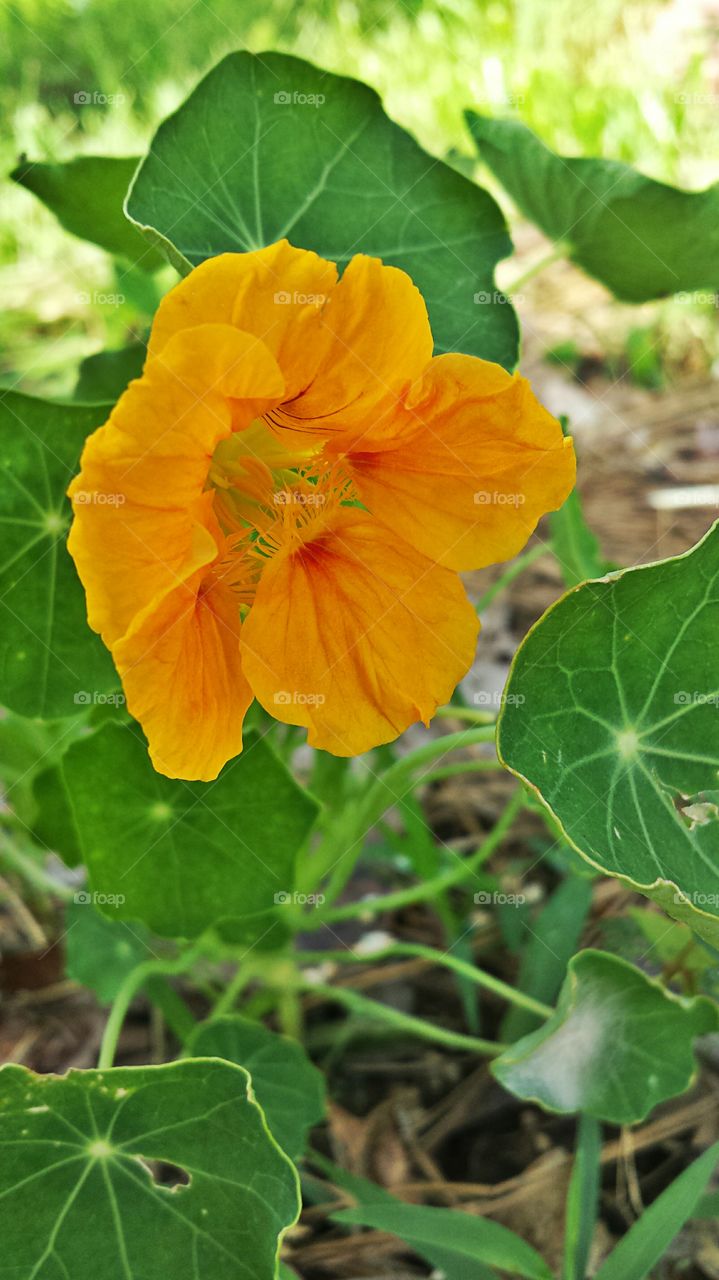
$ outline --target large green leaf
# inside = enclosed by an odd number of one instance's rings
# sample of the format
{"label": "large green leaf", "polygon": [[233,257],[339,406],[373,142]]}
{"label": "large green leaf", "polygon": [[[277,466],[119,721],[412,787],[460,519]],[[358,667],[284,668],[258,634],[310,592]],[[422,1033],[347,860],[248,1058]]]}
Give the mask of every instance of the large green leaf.
{"label": "large green leaf", "polygon": [[52,403],[8,391],[0,393],[0,522],[2,552],[0,556],[0,701],[23,716],[49,718],[72,716],[117,686],[119,681],[105,647],[87,626],[84,594],[65,545],[72,512],[64,491],[75,472],[86,436],[107,417],[104,408]]}
{"label": "large green leaf", "polygon": [[507,766],[531,785],[561,825],[570,843],[598,869],[618,876],[657,900],[670,914],[687,922],[709,940],[719,942],[719,811],[710,796],[719,786],[719,524],[694,548],[677,558],[620,572],[569,591],[535,626],[516,653],[499,722],[498,749]]}
{"label": "large green leaf", "polygon": [[693,1037],[716,1029],[719,1023],[718,1008],[706,998],[682,999],[671,994],[628,962],[601,951],[585,950],[571,960],[555,1014],[540,1029],[524,1037],[492,1062],[491,1070],[505,1087],[522,1098],[534,1100],[551,1110],[570,1113],[582,1112],[620,1125],[641,1121],[656,1104],[687,1089],[695,1072],[692,1045]]}
{"label": "large green leaf", "polygon": [[398,1235],[435,1266],[440,1268],[448,1280],[478,1280],[488,1274],[483,1264],[499,1268],[513,1276],[537,1280],[551,1280],[551,1272],[538,1253],[527,1243],[508,1229],[490,1219],[452,1210],[409,1204],[397,1201],[393,1204],[374,1202],[334,1213],[333,1218],[337,1222],[361,1224]]}
{"label": "large green leaf", "polygon": [[316,816],[317,805],[295,781],[264,740],[254,733],[247,734],[243,754],[228,765],[214,783],[187,783],[156,774],[136,725],[105,725],[99,732],[71,746],[61,766],[74,817],[77,835],[96,904],[112,919],[139,919],[162,936],[193,937],[222,922],[226,937],[242,937],[248,928],[257,934],[283,933],[276,921],[293,890],[295,857]]}
{"label": "large green leaf", "polygon": [[23,161],[10,175],[12,179],[36,195],[55,215],[66,230],[83,239],[88,240],[146,270],[151,270],[162,264],[164,258],[142,238],[123,214],[123,202],[139,160],[135,157],[81,156],[65,163],[44,163]]}
{"label": "large green leaf", "polygon": [[467,112],[468,123],[483,159],[520,209],[554,241],[566,243],[571,258],[626,302],[640,302],[678,292],[719,287],[719,182],[701,193],[686,192],[653,180],[621,163],[602,159],[566,158],[554,154],[522,122],[494,119]]}
{"label": "large green leaf", "polygon": [[273,1032],[263,1025],[240,1016],[223,1016],[200,1025],[188,1042],[187,1050],[194,1057],[220,1057],[243,1066],[251,1075],[253,1090],[265,1114],[270,1129],[283,1150],[294,1159],[304,1152],[309,1129],[323,1118],[325,1110],[324,1078],[309,1060],[301,1045]]}
{"label": "large green leaf", "polygon": [[135,178],[126,203],[127,213],[183,270],[221,252],[253,250],[284,238],[344,265],[357,252],[375,255],[409,273],[425,297],[438,350],[461,350],[514,367],[519,337],[515,313],[494,285],[494,266],[512,250],[502,216],[493,198],[457,172],[420,149],[412,137],[388,119],[375,92],[357,81],[340,77],[283,54],[231,53],[204,79],[181,108],[161,126]]}
{"label": "large green leaf", "polygon": [[[5,1066],[0,1073],[0,1237],[2,1248],[1,1276],[14,1280],[95,1280],[99,1267],[105,1280],[192,1280],[209,1275],[215,1280],[274,1280],[280,1235],[296,1220],[299,1207],[296,1171],[269,1134],[261,1110],[253,1099],[247,1074],[240,1067],[215,1061],[195,1060],[160,1066],[69,1073],[64,1077],[35,1075],[21,1066]],[[184,1171],[190,1183],[171,1187],[160,1183],[163,1165]]]}

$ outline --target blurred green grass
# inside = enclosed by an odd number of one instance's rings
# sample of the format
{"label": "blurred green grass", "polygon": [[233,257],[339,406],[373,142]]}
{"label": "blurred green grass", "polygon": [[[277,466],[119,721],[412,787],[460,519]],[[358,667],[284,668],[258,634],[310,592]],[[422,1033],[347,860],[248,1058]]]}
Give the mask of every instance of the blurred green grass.
{"label": "blurred green grass", "polygon": [[[435,154],[472,154],[461,117],[468,105],[494,115],[517,115],[560,151],[605,156],[634,163],[655,177],[697,188],[717,178],[710,140],[717,135],[711,98],[719,73],[709,55],[718,20],[710,11],[711,0],[606,0],[594,7],[581,0],[377,0],[189,0],[123,0],[15,0],[0,10],[0,107],[9,126],[0,147],[0,159],[6,174],[24,152],[32,159],[62,159],[83,152],[133,154],[145,148],[156,126],[206,70],[232,48],[281,49],[369,82],[383,95],[388,112]],[[66,235],[36,200],[19,188],[5,186],[0,224],[0,283],[8,306],[0,325],[0,376],[31,390],[68,393],[80,358],[107,345],[119,346],[148,320],[133,297],[114,307],[92,299],[117,291],[113,263],[101,252]],[[82,104],[74,100],[79,92],[109,99]]]}

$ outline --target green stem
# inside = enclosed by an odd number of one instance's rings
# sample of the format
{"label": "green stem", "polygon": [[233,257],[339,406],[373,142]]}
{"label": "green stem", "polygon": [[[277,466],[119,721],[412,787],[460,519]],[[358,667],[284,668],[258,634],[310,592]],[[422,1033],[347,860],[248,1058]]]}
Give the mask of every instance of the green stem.
{"label": "green stem", "polygon": [[496,718],[492,713],[468,707],[457,706],[450,704],[437,710],[436,718],[465,721],[476,726],[485,726],[496,731]]}
{"label": "green stem", "polygon": [[186,1003],[164,976],[154,975],[145,980],[145,990],[148,997],[161,1014],[165,1022],[182,1045],[186,1042],[194,1031],[197,1024],[194,1016]]}
{"label": "green stem", "polygon": [[500,770],[504,768],[496,758],[492,759],[468,761],[442,767],[428,772],[417,779],[417,784],[424,784],[460,775],[495,770]]}
{"label": "green stem", "polygon": [[400,802],[410,787],[410,781],[416,769],[455,750],[494,740],[494,725],[483,725],[434,739],[394,763],[371,784],[359,802],[346,813],[333,832],[328,834],[322,847],[308,865],[316,886],[326,874],[331,878],[323,891],[330,901],[334,901],[346,884],[361,850],[366,834],[378,822],[389,807]]}
{"label": "green stem", "polygon": [[300,986],[307,993],[342,1005],[351,1012],[385,1022],[398,1030],[457,1049],[461,1049],[492,1056],[504,1052],[506,1045],[457,1032],[449,1031],[375,1001],[347,988],[301,981]]}
{"label": "green stem", "polygon": [[523,805],[524,799],[521,789],[516,789],[493,829],[475,852],[467,858],[459,859],[457,867],[449,869],[432,878],[412,887],[384,895],[366,899],[315,913],[315,923],[331,922],[398,909],[415,902],[431,898],[448,888],[453,887],[472,875],[493,853],[510,827]]}
{"label": "green stem", "polygon": [[522,573],[533,563],[542,556],[551,552],[551,548],[541,542],[527,550],[513,561],[504,572],[487,590],[480,598],[476,605],[477,612],[481,614],[491,605],[496,597],[503,591]]}
{"label": "green stem", "polygon": [[555,262],[568,257],[570,246],[561,241],[554,245],[553,249],[540,259],[517,278],[506,291],[507,296],[511,299],[512,295],[516,295],[531,280]]}
{"label": "green stem", "polygon": [[298,957],[302,962],[319,963],[329,960],[340,963],[370,963],[403,956],[424,958],[434,964],[445,966],[494,994],[545,1019],[554,1013],[553,1009],[486,972],[458,958],[425,945],[399,942],[364,955],[348,950],[301,952]]}
{"label": "green stem", "polygon": [[148,980],[157,976],[176,975],[188,969],[198,956],[199,948],[193,946],[176,959],[165,961],[157,960],[144,962],[134,968],[124,981],[113,1002],[104,1031],[98,1061],[98,1069],[103,1070],[112,1067],[119,1038],[128,1010],[135,996]]}
{"label": "green stem", "polygon": [[233,1010],[242,992],[256,974],[257,970],[254,956],[249,962],[240,962],[232,978],[213,1006],[211,1018],[218,1018]]}
{"label": "green stem", "polygon": [[9,837],[3,832],[0,836],[0,857],[4,863],[19,875],[32,888],[44,895],[51,894],[57,898],[69,901],[73,896],[73,890],[48,874],[40,863],[30,855],[22,852],[15,840]]}

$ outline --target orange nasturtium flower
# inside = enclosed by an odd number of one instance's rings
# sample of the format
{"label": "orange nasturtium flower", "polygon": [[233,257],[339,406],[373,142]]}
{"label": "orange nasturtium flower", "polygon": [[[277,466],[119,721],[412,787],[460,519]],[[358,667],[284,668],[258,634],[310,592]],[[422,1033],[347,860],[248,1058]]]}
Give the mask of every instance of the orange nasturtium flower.
{"label": "orange nasturtium flower", "polygon": [[203,263],[165,297],[155,319],[143,375],[126,389],[107,421],[86,443],[80,474],[69,487],[75,514],[69,545],[87,596],[89,621],[111,651],[132,713],[146,731],[155,768],[168,776],[209,780],[242,748],[242,722],[253,696],[279,720],[308,727],[310,744],[338,755],[355,755],[392,739],[413,722],[428,721],[472,664],[479,624],[457,573],[505,560],[520,550],[543,513],[560,505],[574,482],[573,446],[522,378],[477,358],[454,353],[434,357],[429,319],[421,296],[406,273],[359,254],[338,279],[336,265],[284,241],[256,252],[220,255]]}

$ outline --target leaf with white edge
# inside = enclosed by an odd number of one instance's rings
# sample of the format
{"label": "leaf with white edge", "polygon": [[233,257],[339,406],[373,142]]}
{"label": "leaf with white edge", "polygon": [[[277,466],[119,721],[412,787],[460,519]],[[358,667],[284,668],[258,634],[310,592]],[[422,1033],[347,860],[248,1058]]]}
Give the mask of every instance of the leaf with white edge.
{"label": "leaf with white edge", "polygon": [[228,764],[214,783],[190,783],[166,778],[154,772],[137,726],[107,725],[91,737],[72,745],[61,765],[91,890],[102,911],[113,919],[137,919],[163,936],[192,938],[217,925],[229,940],[266,935],[282,941],[281,917],[286,896],[293,891],[296,853],[307,836],[317,814],[317,803],[299,786],[265,741],[255,733],[247,733],[242,755]]}
{"label": "leaf with white edge", "polygon": [[[274,1280],[279,1240],[299,1214],[297,1172],[269,1133],[260,1107],[253,1099],[248,1074],[235,1065],[199,1059],[158,1066],[70,1072],[65,1076],[38,1076],[21,1066],[5,1066],[0,1072],[0,1238],[3,1242],[0,1275],[8,1280],[95,1280],[100,1263],[103,1280],[195,1280],[202,1275],[218,1280]],[[174,1166],[177,1186],[162,1185],[163,1166]],[[177,1169],[190,1181],[181,1184]]]}
{"label": "leaf with white edge", "polygon": [[86,438],[107,417],[104,408],[54,403],[11,392],[0,392],[0,522],[2,552],[0,556],[0,702],[22,715],[47,719],[75,716],[91,701],[117,687],[118,679],[107,651],[87,625],[84,593],[65,545],[72,512],[65,491],[78,466],[78,459]]}
{"label": "leaf with white edge", "polygon": [[488,118],[469,111],[466,118],[483,160],[522,212],[553,240],[567,245],[570,258],[603,283],[621,300],[636,303],[676,293],[719,286],[719,182],[701,192],[688,192],[648,178],[625,164],[604,159],[557,156],[521,121]]}
{"label": "leaf with white edge", "polygon": [[715,806],[703,802],[719,780],[719,522],[697,546],[679,557],[626,570],[580,586],[560,599],[531,630],[515,656],[498,725],[498,752],[506,767],[529,783],[563,829],[570,844],[600,871],[617,876],[653,899],[715,945],[719,945],[719,814]]}
{"label": "leaf with white edge", "polygon": [[372,255],[409,273],[426,300],[437,351],[461,350],[514,368],[518,350],[518,325],[512,306],[495,288],[494,267],[512,251],[502,214],[491,196],[446,164],[424,152],[412,137],[386,117],[377,94],[365,84],[329,73],[285,54],[234,52],[216,66],[174,115],[161,125],[134,180],[126,202],[127,214],[181,271],[219,253],[251,251],[284,238],[343,266],[356,252]]}
{"label": "leaf with white edge", "polygon": [[706,997],[678,998],[629,963],[605,952],[585,950],[572,957],[556,1010],[543,1027],[521,1039],[490,1064],[495,1077],[512,1093],[562,1113],[582,1112],[616,1124],[638,1123],[660,1102],[688,1089],[695,1072],[692,1044],[694,1037],[718,1029],[719,1009]]}
{"label": "leaf with white edge", "polygon": [[157,250],[151,247],[123,214],[123,201],[140,159],[133,157],[80,156],[63,163],[22,162],[10,175],[11,179],[33,193],[54,213],[65,230],[82,239],[87,240],[147,271],[162,265],[164,260]]}
{"label": "leaf with white edge", "polygon": [[519,1236],[491,1219],[453,1210],[416,1205],[396,1201],[392,1204],[373,1202],[333,1214],[333,1220],[345,1224],[360,1224],[397,1235],[434,1266],[440,1268],[448,1280],[477,1280],[487,1274],[484,1264],[529,1280],[552,1280],[552,1273],[539,1254]]}
{"label": "leaf with white edge", "polygon": [[304,1152],[309,1129],[321,1121],[325,1113],[325,1095],[324,1078],[310,1061],[301,1045],[268,1029],[263,1025],[240,1016],[223,1016],[199,1025],[187,1044],[187,1051],[193,1056],[223,1058],[243,1066],[251,1075],[253,1090],[265,1114],[269,1126],[277,1141],[290,1157],[297,1158]]}

